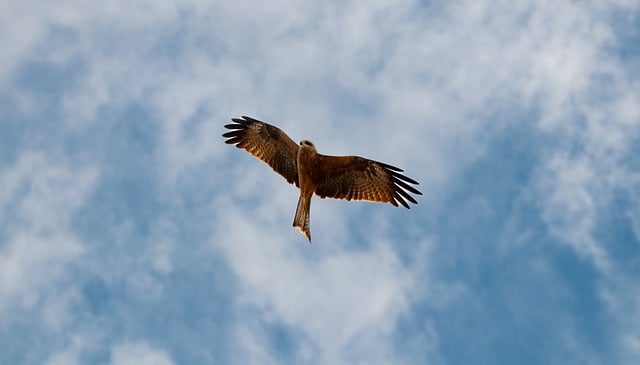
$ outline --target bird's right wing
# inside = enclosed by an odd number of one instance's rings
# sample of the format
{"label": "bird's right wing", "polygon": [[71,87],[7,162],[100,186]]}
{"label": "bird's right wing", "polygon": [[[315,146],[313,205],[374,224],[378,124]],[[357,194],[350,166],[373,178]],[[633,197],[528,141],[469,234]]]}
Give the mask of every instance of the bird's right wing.
{"label": "bird's right wing", "polygon": [[299,146],[279,128],[264,122],[243,115],[242,118],[232,118],[233,123],[224,126],[232,131],[222,134],[223,137],[228,138],[224,143],[231,144],[235,144],[236,147],[244,149],[256,157],[270,166],[275,171],[281,175],[289,182],[298,186],[298,180],[297,157]]}
{"label": "bird's right wing", "polygon": [[319,165],[321,179],[315,193],[322,198],[328,197],[349,200],[362,200],[385,203],[389,203],[395,206],[399,203],[409,209],[407,201],[416,204],[418,203],[409,193],[421,195],[423,194],[410,184],[418,185],[418,182],[402,174],[403,170],[393,166],[358,156],[335,156],[319,155]]}

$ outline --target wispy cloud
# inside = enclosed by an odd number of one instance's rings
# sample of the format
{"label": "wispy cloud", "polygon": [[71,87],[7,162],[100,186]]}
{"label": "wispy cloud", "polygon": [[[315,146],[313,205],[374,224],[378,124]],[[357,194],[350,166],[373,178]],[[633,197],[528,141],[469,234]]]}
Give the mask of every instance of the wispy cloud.
{"label": "wispy cloud", "polygon": [[[506,1],[319,3],[288,1],[278,6],[253,2],[139,1],[95,5],[72,2],[3,4],[0,59],[1,128],[0,203],[0,342],[13,344],[0,357],[9,362],[126,364],[131,363],[442,363],[510,361],[634,363],[638,356],[637,263],[639,233],[637,148],[640,114],[639,85],[635,70],[635,48],[638,2]],[[290,226],[297,196],[295,189],[253,158],[221,143],[222,126],[230,117],[248,114],[279,125],[295,139],[312,138],[322,153],[363,155],[400,166],[420,182],[425,197],[409,212],[378,205],[314,199],[312,214],[317,241],[309,247]],[[41,338],[52,332],[58,335],[27,355],[27,344],[7,337],[14,333]]]}
{"label": "wispy cloud", "polygon": [[170,358],[165,351],[153,349],[147,343],[125,343],[125,344],[114,346],[112,349],[110,365],[132,365],[136,364],[147,365],[170,365],[174,363]]}
{"label": "wispy cloud", "polygon": [[0,184],[2,192],[0,199],[0,213],[3,223],[3,244],[0,257],[0,296],[2,300],[0,307],[0,315],[4,324],[20,319],[15,317],[16,310],[37,313],[43,323],[58,329],[69,316],[64,301],[69,298],[69,293],[57,290],[58,285],[71,279],[68,267],[85,252],[85,248],[71,230],[71,220],[73,215],[82,205],[95,184],[97,173],[93,168],[73,168],[64,163],[51,160],[39,153],[27,152],[13,165],[3,170],[0,176]]}

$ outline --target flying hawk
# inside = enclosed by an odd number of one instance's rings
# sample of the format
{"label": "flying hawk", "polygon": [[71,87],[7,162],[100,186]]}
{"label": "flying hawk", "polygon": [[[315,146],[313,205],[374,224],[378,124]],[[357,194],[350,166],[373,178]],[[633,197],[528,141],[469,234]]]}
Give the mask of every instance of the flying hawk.
{"label": "flying hawk", "polygon": [[390,165],[357,156],[330,156],[317,153],[315,146],[309,140],[302,140],[298,145],[280,129],[274,126],[247,116],[240,118],[232,118],[233,123],[224,126],[232,131],[222,134],[227,139],[225,143],[244,149],[267,164],[289,182],[301,189],[293,224],[311,242],[309,213],[311,200],[313,193],[322,198],[327,197],[350,200],[363,200],[375,202],[390,203],[396,207],[400,203],[409,210],[408,201],[417,205],[416,201],[408,192],[421,195],[422,193],[409,184],[420,184],[414,180],[401,174],[403,170]]}

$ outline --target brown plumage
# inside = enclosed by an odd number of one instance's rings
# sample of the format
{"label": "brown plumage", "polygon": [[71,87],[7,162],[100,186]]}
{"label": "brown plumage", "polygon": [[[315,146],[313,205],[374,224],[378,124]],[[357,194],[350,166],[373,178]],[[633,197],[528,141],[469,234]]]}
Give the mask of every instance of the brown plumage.
{"label": "brown plumage", "polygon": [[326,197],[350,200],[363,200],[375,202],[390,203],[396,207],[399,203],[409,209],[407,201],[417,205],[417,201],[408,193],[423,194],[410,184],[419,185],[416,181],[401,174],[403,170],[387,164],[356,156],[331,156],[318,154],[312,142],[304,140],[298,145],[281,130],[274,126],[243,115],[243,118],[232,118],[233,123],[224,126],[232,131],[222,134],[228,139],[224,142],[246,150],[270,166],[290,183],[300,188],[300,196],[292,226],[297,228],[311,241],[309,222],[310,201],[314,193],[322,198]]}

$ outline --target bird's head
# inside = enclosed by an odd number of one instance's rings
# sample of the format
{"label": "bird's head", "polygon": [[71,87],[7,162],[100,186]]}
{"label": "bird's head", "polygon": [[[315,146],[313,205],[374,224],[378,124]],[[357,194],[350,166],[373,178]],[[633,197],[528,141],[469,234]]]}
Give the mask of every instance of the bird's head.
{"label": "bird's head", "polygon": [[316,149],[313,143],[307,140],[301,140],[299,144],[301,149],[311,150],[315,152],[316,152]]}

